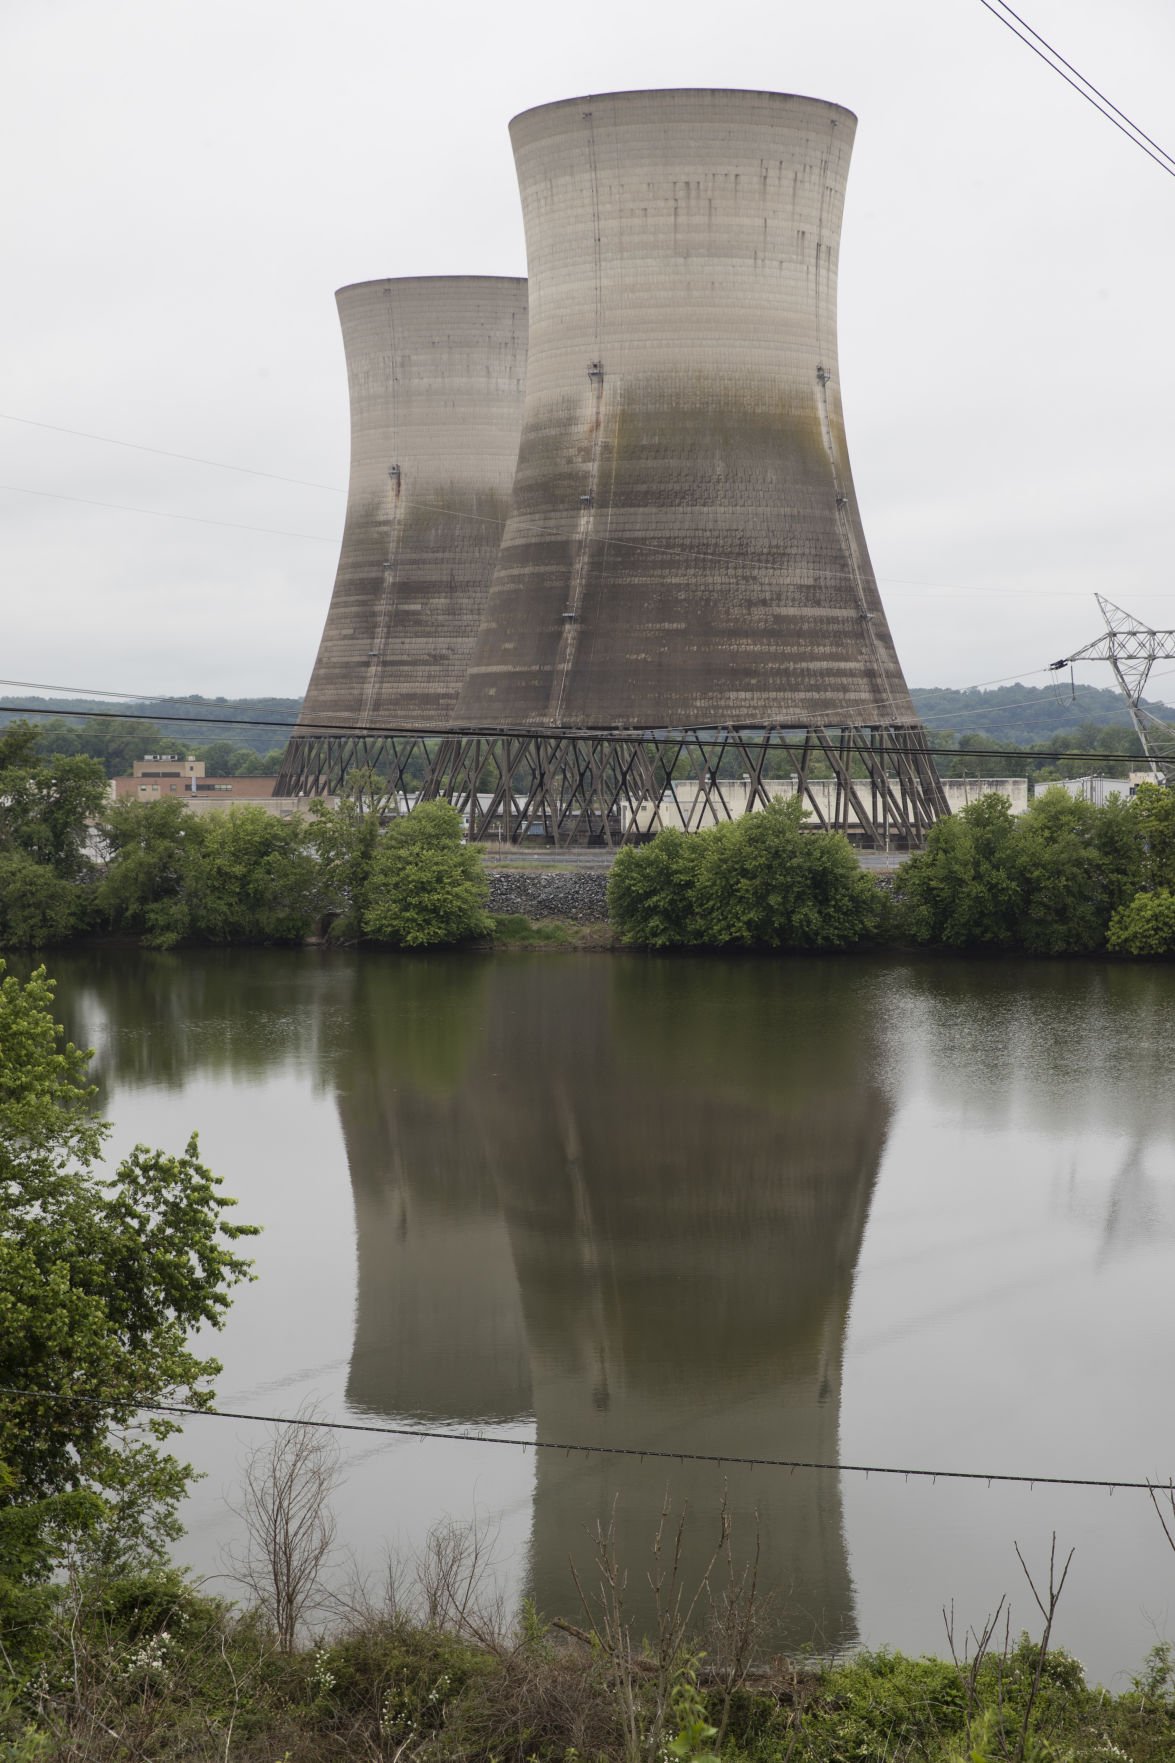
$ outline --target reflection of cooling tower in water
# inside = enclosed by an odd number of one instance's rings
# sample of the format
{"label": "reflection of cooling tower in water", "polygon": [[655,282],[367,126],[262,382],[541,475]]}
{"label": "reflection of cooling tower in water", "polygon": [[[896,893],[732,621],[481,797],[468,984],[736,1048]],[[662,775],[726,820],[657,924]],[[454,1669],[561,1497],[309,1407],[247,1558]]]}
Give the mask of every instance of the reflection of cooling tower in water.
{"label": "reflection of cooling tower in water", "polygon": [[358,1289],[354,1347],[347,1389],[349,1403],[372,1412],[451,1420],[502,1420],[530,1412],[529,1368],[516,1277],[490,1163],[473,1117],[456,1091],[468,1041],[480,1022],[482,968],[465,958],[357,971],[353,1053],[341,1069],[339,1104],[353,1189],[357,1231]]}
{"label": "reflection of cooling tower in water", "polygon": [[[541,970],[503,972],[501,990],[515,993],[495,1015],[495,1046],[503,1066],[520,1063],[510,1026],[545,1051],[546,1085],[500,1165],[526,1318],[539,1438],[726,1456],[837,1461],[842,1350],[854,1270],[887,1122],[886,1104],[872,1084],[864,1027],[831,1001],[827,974],[814,968],[581,964],[554,996]],[[654,1615],[646,1574],[661,1500],[689,1508],[683,1578],[697,1580],[711,1554],[724,1493],[734,1520],[735,1556],[747,1562],[759,1540],[761,1582],[776,1594],[770,1635],[777,1646],[845,1643],[855,1632],[837,1476],[634,1457],[575,1457],[541,1451],[537,1475],[530,1590],[542,1609],[569,1607],[569,1556],[585,1580],[592,1570],[588,1531],[613,1512],[631,1611],[644,1623]],[[853,1075],[849,1099],[822,1075],[830,1068]]]}
{"label": "reflection of cooling tower in water", "polygon": [[[360,1232],[360,1303],[350,1396],[372,1410],[456,1419],[509,1414],[527,1405],[527,1379],[520,1366],[523,1317],[538,1439],[742,1457],[837,1460],[842,1349],[854,1270],[887,1122],[887,1106],[873,1082],[868,1003],[816,964],[604,962],[520,958],[483,967],[482,1024],[457,1093],[431,1097],[388,1057],[375,1061],[342,1097]],[[776,1647],[847,1642],[855,1628],[836,1473],[757,1470],[633,1456],[574,1456],[539,1451],[529,1590],[546,1613],[575,1613],[569,1558],[590,1578],[590,1528],[614,1511],[631,1612],[642,1625],[653,1616],[645,1565],[663,1497],[690,1508],[683,1574],[697,1576],[709,1556],[725,1491],[743,1558],[760,1538],[761,1581],[779,1594],[771,1638]]]}

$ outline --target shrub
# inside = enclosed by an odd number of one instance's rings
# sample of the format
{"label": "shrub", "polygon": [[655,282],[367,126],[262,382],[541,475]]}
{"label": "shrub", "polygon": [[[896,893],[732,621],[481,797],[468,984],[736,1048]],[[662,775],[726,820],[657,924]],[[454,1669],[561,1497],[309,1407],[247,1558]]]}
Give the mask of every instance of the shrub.
{"label": "shrub", "polygon": [[652,948],[678,947],[703,941],[698,916],[697,887],[706,834],[688,834],[673,828],[663,830],[648,844],[641,847],[624,846],[616,855],[608,881],[607,896],[609,917],[623,942]]}
{"label": "shrub", "polygon": [[1107,947],[1113,953],[1138,957],[1175,956],[1175,894],[1165,887],[1152,893],[1139,893],[1129,903],[1118,908],[1111,919],[1107,939]]}
{"label": "shrub", "polygon": [[442,801],[425,802],[391,824],[381,838],[372,861],[362,928],[369,937],[409,949],[449,944],[489,934],[493,923],[485,909],[488,891],[481,850],[463,843],[461,818],[456,809]]}
{"label": "shrub", "polygon": [[793,798],[693,835],[667,828],[645,847],[623,849],[615,860],[608,888],[609,915],[624,942],[654,948],[702,945],[713,947],[762,947],[800,951],[846,948],[875,931],[881,912],[880,890],[860,869],[851,847],[841,835],[805,829],[803,803]]}

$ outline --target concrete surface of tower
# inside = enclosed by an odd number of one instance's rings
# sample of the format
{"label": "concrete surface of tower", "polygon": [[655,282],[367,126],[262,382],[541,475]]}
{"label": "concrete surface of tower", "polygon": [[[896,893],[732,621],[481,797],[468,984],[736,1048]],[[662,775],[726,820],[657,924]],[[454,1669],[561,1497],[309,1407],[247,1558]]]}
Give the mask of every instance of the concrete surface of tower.
{"label": "concrete surface of tower", "polygon": [[278,792],[335,788],[352,764],[381,761],[379,737],[386,730],[436,731],[447,728],[477,631],[508,505],[522,416],[527,340],[527,287],[524,279],[462,276],[380,280],[343,287],[336,296],[344,343],[350,400],[351,464],[345,527],[335,585],[307,694]]}
{"label": "concrete surface of tower", "polygon": [[856,118],[846,109],[817,99],[747,91],[657,89],[574,98],[523,112],[511,125],[526,228],[531,313],[525,412],[510,514],[456,717],[461,726],[611,730],[748,726],[916,725],[866,549],[846,448],[837,357],[836,297],[841,217]]}

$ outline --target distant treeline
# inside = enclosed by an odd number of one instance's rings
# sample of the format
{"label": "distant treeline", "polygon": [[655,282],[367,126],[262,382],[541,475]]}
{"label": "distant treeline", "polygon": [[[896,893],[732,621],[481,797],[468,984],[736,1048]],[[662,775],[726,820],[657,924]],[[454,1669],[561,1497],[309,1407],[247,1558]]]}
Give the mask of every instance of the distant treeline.
{"label": "distant treeline", "polygon": [[[130,706],[125,700],[23,696],[0,693],[0,701],[8,708],[0,712],[0,728],[19,718],[73,730],[100,729],[103,722],[82,717],[79,712],[100,713],[103,718],[114,716],[126,727],[138,726],[147,731],[145,751],[192,751],[214,738],[227,740],[234,747],[265,755],[283,751],[301,707],[301,697],[210,698],[199,696],[141,700]],[[211,722],[231,723],[221,738],[206,725]],[[105,755],[87,746],[83,750],[101,758]],[[45,751],[71,751],[57,745]]]}
{"label": "distant treeline", "polygon": [[[925,719],[928,733],[936,744],[941,736],[958,737],[964,735],[983,735],[998,745],[1030,748],[1063,733],[1067,737],[1083,729],[1113,727],[1117,733],[1130,732],[1129,715],[1122,695],[1116,689],[1079,684],[1071,694],[1068,675],[1058,675],[1056,685],[1028,686],[1018,682],[990,689],[911,688],[911,696],[919,716]],[[1175,706],[1144,699],[1144,708],[1175,726]]]}

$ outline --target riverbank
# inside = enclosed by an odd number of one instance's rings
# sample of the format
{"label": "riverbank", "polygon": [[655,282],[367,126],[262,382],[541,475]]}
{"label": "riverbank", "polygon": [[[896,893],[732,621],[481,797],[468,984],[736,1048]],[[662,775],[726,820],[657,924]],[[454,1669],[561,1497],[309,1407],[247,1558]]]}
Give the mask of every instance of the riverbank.
{"label": "riverbank", "polygon": [[226,1763],[348,1763],[358,1758],[463,1763],[702,1763],[716,1757],[744,1763],[1023,1763],[1046,1758],[1052,1763],[1168,1763],[1175,1750],[1175,1699],[1170,1648],[1156,1648],[1128,1689],[1115,1695],[1087,1684],[1079,1663],[1060,1649],[1044,1652],[1027,1637],[990,1647],[977,1663],[869,1652],[830,1665],[781,1660],[752,1667],[740,1649],[707,1658],[676,1646],[667,1654],[614,1644],[603,1621],[591,1633],[546,1625],[530,1612],[517,1632],[498,1632],[482,1611],[420,1624],[386,1612],[355,1615],[311,1643],[286,1651],[261,1612],[239,1613],[175,1577],[112,1585],[80,1606],[77,1592],[64,1596],[44,1639],[63,1643],[0,1711],[0,1749],[14,1763],[116,1762],[140,1756],[161,1763],[216,1757]]}

